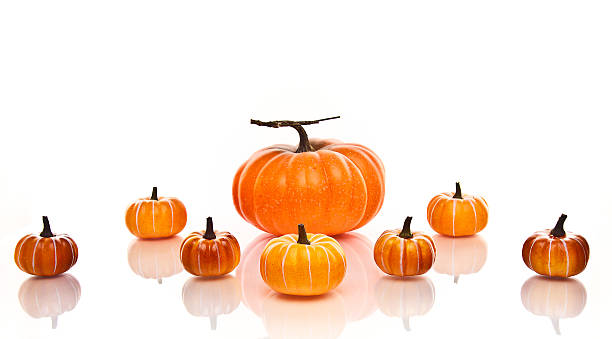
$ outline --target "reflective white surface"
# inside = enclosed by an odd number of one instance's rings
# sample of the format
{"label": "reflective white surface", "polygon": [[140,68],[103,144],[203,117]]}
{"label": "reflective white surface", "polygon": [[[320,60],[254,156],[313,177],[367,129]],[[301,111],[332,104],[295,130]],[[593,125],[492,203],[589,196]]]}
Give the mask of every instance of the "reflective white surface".
{"label": "reflective white surface", "polygon": [[[348,338],[406,337],[421,338],[558,338],[592,338],[609,337],[612,207],[612,180],[610,123],[612,80],[612,2],[603,0],[583,1],[534,0],[346,1],[267,1],[34,0],[0,2],[0,338],[172,338],[179,337],[264,338],[316,336]],[[342,240],[350,270],[341,286],[326,296],[304,300],[275,295],[260,281],[257,252],[266,237],[241,219],[232,205],[231,188],[234,171],[256,150],[277,143],[298,143],[296,131],[251,126],[248,119],[315,119],[335,115],[342,118],[305,128],[311,137],[328,137],[367,145],[379,155],[386,167],[386,196],[381,211],[368,225]],[[414,215],[413,228],[434,235],[426,220],[426,205],[436,193],[453,190],[458,179],[465,193],[484,195],[490,207],[489,225],[476,237],[456,240],[437,237],[438,258],[433,268],[418,280],[386,278],[373,263],[371,246],[385,229],[400,227],[406,215]],[[152,243],[135,240],[124,226],[124,210],[131,201],[149,194],[155,184],[161,195],[177,196],[186,206],[189,221],[181,237],[202,229],[206,216],[214,216],[216,228],[233,232],[242,247],[242,264],[225,279],[196,280],[177,264],[174,240]],[[524,240],[535,231],[552,227],[561,213],[567,213],[566,229],[586,236],[592,250],[587,269],[570,281],[541,280],[522,263],[521,250]],[[37,280],[20,271],[13,262],[14,245],[24,234],[41,232],[40,217],[48,214],[54,231],[71,235],[79,247],[79,259],[66,278]]]}

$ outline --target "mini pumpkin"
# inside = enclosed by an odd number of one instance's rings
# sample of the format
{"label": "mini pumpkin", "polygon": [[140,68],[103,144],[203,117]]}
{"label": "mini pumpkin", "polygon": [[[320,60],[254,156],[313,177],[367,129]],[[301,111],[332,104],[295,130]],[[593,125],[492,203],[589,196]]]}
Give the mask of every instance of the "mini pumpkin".
{"label": "mini pumpkin", "polygon": [[435,300],[435,289],[431,280],[426,277],[415,277],[403,279],[399,279],[395,277],[382,277],[378,282],[376,286],[376,300],[381,311],[386,315],[390,317],[398,317],[402,319],[403,324],[405,331],[410,331],[410,317],[424,315],[430,311],[434,304]]}
{"label": "mini pumpkin", "polygon": [[201,277],[193,277],[185,282],[182,291],[182,299],[185,307],[190,314],[196,316],[209,318],[211,330],[216,330],[217,326],[217,316],[224,314],[230,314],[239,306],[241,298],[240,284],[236,278],[230,275],[226,275],[215,279],[209,279]]}
{"label": "mini pumpkin", "polygon": [[19,300],[23,310],[33,318],[43,318],[50,317],[53,329],[57,328],[58,316],[75,308],[81,296],[81,288],[77,279],[69,274],[64,274],[48,278],[32,277],[23,282],[18,293]]}
{"label": "mini pumpkin", "polygon": [[157,187],[153,187],[151,197],[141,198],[131,204],[126,211],[125,220],[128,230],[134,235],[140,238],[148,239],[163,238],[169,237],[177,234],[183,230],[186,224],[187,219],[187,215],[185,207],[179,199],[170,197],[158,197]]}
{"label": "mini pumpkin", "polygon": [[473,274],[479,272],[485,264],[487,259],[488,249],[487,242],[482,236],[476,235],[464,237],[449,237],[441,235],[435,235],[433,238],[437,248],[437,257],[433,267],[436,272],[452,276],[455,284],[457,284],[461,275]]}
{"label": "mini pumpkin", "polygon": [[576,275],[580,273],[586,268],[590,252],[589,246],[585,238],[580,235],[569,232],[565,232],[564,226],[567,216],[562,214],[554,228],[536,232],[526,240],[523,246],[522,255],[525,264],[536,273],[552,277],[568,277]]}
{"label": "mini pumpkin", "polygon": [[58,275],[67,271],[77,262],[78,256],[78,247],[72,238],[65,234],[56,235],[52,233],[49,221],[47,216],[43,216],[43,230],[39,235],[31,234],[23,237],[16,245],[14,256],[15,262],[20,269],[25,272],[33,275],[42,276],[53,276]]}
{"label": "mini pumpkin", "polygon": [[260,273],[264,281],[272,289],[283,294],[308,296],[324,294],[338,286],[343,279],[346,271],[346,258],[343,250],[336,240],[323,234],[314,234],[306,233],[304,225],[300,224],[298,228],[298,234],[289,234],[270,240],[263,251],[260,260]]}
{"label": "mini pumpkin", "polygon": [[432,266],[435,260],[436,254],[436,247],[431,237],[421,232],[411,232],[410,228],[412,217],[407,217],[405,221],[402,229],[388,230],[383,232],[375,244],[374,249],[374,259],[379,268],[384,272],[390,275],[399,276],[407,276],[420,275],[428,271]]}
{"label": "mini pumpkin", "polygon": [[523,285],[521,289],[521,299],[524,307],[530,312],[536,315],[549,317],[551,321],[556,334],[561,335],[559,319],[575,317],[581,313],[585,307],[587,299],[587,291],[580,281],[571,278],[567,279],[552,279],[540,276],[534,276],[527,280]]}
{"label": "mini pumpkin", "polygon": [[488,220],[488,205],[484,198],[479,196],[464,194],[461,191],[460,183],[457,181],[455,193],[441,193],[432,198],[427,207],[427,216],[429,223],[433,230],[443,235],[456,237],[473,235],[481,231],[486,227]]}
{"label": "mini pumpkin", "polygon": [[152,240],[146,239],[137,239],[133,240],[128,249],[128,262],[133,272],[146,279],[155,279],[161,285],[162,279],[175,275],[183,271],[183,268],[181,263],[179,254],[180,248],[183,238],[179,236],[174,236],[169,238]]}
{"label": "mini pumpkin", "polygon": [[215,231],[213,227],[213,221],[211,217],[207,217],[206,231],[193,232],[185,238],[180,249],[180,255],[181,261],[185,270],[194,275],[207,277],[214,276],[220,276],[229,273],[234,270],[240,261],[240,247],[238,241],[231,233],[223,231]]}
{"label": "mini pumpkin", "polygon": [[289,234],[295,232],[294,225],[301,223],[308,225],[310,232],[334,235],[350,231],[364,226],[377,214],[383,203],[385,184],[385,173],[383,164],[376,154],[366,146],[329,139],[325,140],[309,139],[303,126],[339,117],[310,121],[274,121],[266,122],[251,120],[252,124],[274,128],[285,127],[292,127],[299,133],[300,141],[297,147],[289,145],[274,145],[258,151],[239,167],[233,182],[233,197],[236,210],[246,221],[266,232],[278,235]]}

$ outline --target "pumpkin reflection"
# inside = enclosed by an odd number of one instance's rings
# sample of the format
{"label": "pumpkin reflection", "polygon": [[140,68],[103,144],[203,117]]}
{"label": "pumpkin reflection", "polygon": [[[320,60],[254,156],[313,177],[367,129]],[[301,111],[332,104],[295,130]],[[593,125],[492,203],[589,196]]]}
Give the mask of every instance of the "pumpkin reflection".
{"label": "pumpkin reflection", "polygon": [[217,316],[224,314],[230,314],[239,306],[241,297],[240,285],[237,279],[231,275],[228,275],[216,278],[194,277],[185,282],[182,292],[182,298],[185,307],[190,314],[200,317],[208,317],[210,321],[210,326],[212,330],[216,330],[217,324]]}
{"label": "pumpkin reflection", "polygon": [[170,238],[154,240],[138,239],[132,241],[128,249],[128,262],[133,272],[146,279],[155,279],[160,285],[162,282],[162,278],[166,278],[182,272],[183,268],[180,261],[179,252],[183,237],[175,236]]}
{"label": "pumpkin reflection", "polygon": [[[333,237],[339,242],[345,253],[347,261],[347,270],[343,281],[334,291],[342,298],[347,320],[356,321],[365,318],[375,311],[376,307],[374,296],[374,287],[378,278],[383,275],[376,266],[372,258],[373,246],[369,239],[358,233],[352,232]],[[259,259],[264,248],[268,241],[275,237],[268,234],[261,234],[247,246],[242,260],[237,269],[236,275],[240,282],[243,293],[242,300],[244,304],[258,316],[262,317],[262,301],[266,299],[272,290],[267,286],[261,277],[259,270]]]}
{"label": "pumpkin reflection", "polygon": [[262,302],[263,322],[270,339],[281,338],[338,338],[346,324],[344,299],[334,290],[323,295],[310,297],[284,295],[272,292]]}
{"label": "pumpkin reflection", "polygon": [[575,317],[579,315],[586,305],[587,293],[585,288],[580,281],[573,279],[557,279],[538,276],[534,276],[526,281],[523,285],[521,291],[521,299],[525,309],[536,315],[549,317],[557,334],[561,334],[559,323],[559,319]]}
{"label": "pumpkin reflection", "polygon": [[433,236],[437,250],[437,254],[435,262],[433,266],[436,272],[453,276],[454,283],[458,283],[460,275],[472,274],[480,271],[486,262],[487,256],[487,243],[485,239],[478,235],[456,238],[439,235]]}
{"label": "pumpkin reflection", "polygon": [[51,277],[32,277],[23,282],[19,290],[18,296],[22,307],[25,312],[34,318],[50,317],[52,320],[52,328],[56,329],[58,316],[73,309],[77,304],[80,298],[81,292],[81,288],[78,280],[69,274],[62,274],[62,275]]}
{"label": "pumpkin reflection", "polygon": [[413,316],[424,315],[430,311],[434,304],[435,300],[435,289],[433,284],[429,278],[425,277],[408,277],[404,278],[390,277],[381,277],[376,285],[376,298],[378,306],[383,313],[390,317],[398,317],[402,319],[404,327],[407,331],[410,331],[409,318]]}

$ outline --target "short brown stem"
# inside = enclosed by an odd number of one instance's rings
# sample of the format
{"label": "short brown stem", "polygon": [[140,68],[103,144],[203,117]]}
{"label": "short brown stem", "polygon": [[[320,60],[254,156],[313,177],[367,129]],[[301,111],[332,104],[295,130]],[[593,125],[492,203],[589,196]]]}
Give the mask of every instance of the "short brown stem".
{"label": "short brown stem", "polygon": [[405,239],[409,239],[413,237],[413,235],[411,232],[410,227],[412,219],[412,217],[408,216],[405,220],[402,230],[398,235],[400,237]]}
{"label": "short brown stem", "polygon": [[318,124],[319,122],[329,120],[340,118],[340,116],[334,116],[336,117],[325,118],[316,120],[308,121],[297,121],[281,120],[264,122],[259,120],[251,119],[251,124],[255,124],[255,125],[275,128],[284,127],[291,127],[295,129],[298,133],[300,137],[300,141],[298,146],[295,152],[298,153],[314,151],[314,149],[311,145],[307,134],[303,126],[304,125]]}
{"label": "short brown stem", "polygon": [[460,183],[458,182],[456,182],[456,186],[455,193],[453,197],[453,198],[458,199],[463,199],[463,198],[461,190]]}
{"label": "short brown stem", "polygon": [[567,215],[563,214],[562,214],[558,220],[555,226],[551,231],[550,234],[551,235],[558,238],[563,237],[567,234],[564,230],[564,225],[566,218],[567,220]]}
{"label": "short brown stem", "polygon": [[299,224],[298,227],[298,238],[297,243],[300,244],[310,245],[310,241],[308,240],[307,233],[303,224]]}
{"label": "short brown stem", "polygon": [[203,236],[204,239],[211,240],[216,239],[216,236],[213,228],[213,224],[212,217],[207,217],[206,222],[207,220],[206,226],[206,230],[204,235]]}
{"label": "short brown stem", "polygon": [[44,227],[43,226],[43,230],[40,234],[41,237],[50,238],[48,237],[53,237],[54,235],[51,230],[49,221],[47,216],[43,216],[42,218]]}
{"label": "short brown stem", "polygon": [[153,188],[150,200],[158,200],[157,189],[157,187],[153,187]]}

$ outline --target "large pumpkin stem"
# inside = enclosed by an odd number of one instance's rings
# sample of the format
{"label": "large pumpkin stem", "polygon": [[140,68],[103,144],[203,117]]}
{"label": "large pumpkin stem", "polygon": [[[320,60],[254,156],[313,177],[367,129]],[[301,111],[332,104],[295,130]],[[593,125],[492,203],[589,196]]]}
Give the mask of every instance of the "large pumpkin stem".
{"label": "large pumpkin stem", "polygon": [[298,238],[297,243],[300,244],[310,245],[310,241],[308,240],[307,235],[305,228],[303,224],[299,224],[298,227]]}
{"label": "large pumpkin stem", "polygon": [[412,219],[412,217],[408,216],[405,220],[402,230],[399,234],[398,236],[405,239],[409,239],[413,237],[413,235],[410,230],[410,226]]}
{"label": "large pumpkin stem", "polygon": [[49,221],[47,216],[43,216],[42,218],[44,227],[43,226],[43,230],[40,234],[41,237],[50,238],[48,237],[53,237],[54,235],[51,230]]}
{"label": "large pumpkin stem", "polygon": [[461,190],[460,183],[458,182],[456,182],[456,186],[455,193],[453,197],[453,198],[458,199],[463,199],[463,198]]}
{"label": "large pumpkin stem", "polygon": [[563,237],[567,234],[564,230],[564,223],[567,217],[565,214],[562,214],[558,220],[554,228],[551,230],[550,235],[559,238],[559,237]]}
{"label": "large pumpkin stem", "polygon": [[153,187],[153,188],[150,200],[158,200],[157,187]]}
{"label": "large pumpkin stem", "polygon": [[322,121],[330,120],[340,118],[340,116],[331,117],[316,120],[306,121],[297,121],[281,120],[264,122],[259,120],[251,119],[251,124],[255,124],[255,125],[275,128],[284,127],[291,127],[295,129],[298,133],[300,137],[300,141],[298,147],[295,152],[298,153],[314,151],[314,149],[311,145],[309,141],[308,136],[305,130],[302,126],[305,125],[317,124]]}
{"label": "large pumpkin stem", "polygon": [[216,236],[213,228],[213,224],[212,217],[207,217],[206,221],[207,221],[205,234],[203,236],[205,239],[210,240],[216,239]]}

